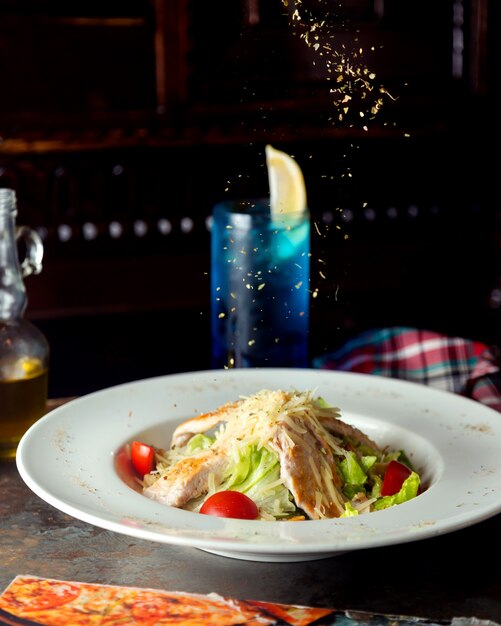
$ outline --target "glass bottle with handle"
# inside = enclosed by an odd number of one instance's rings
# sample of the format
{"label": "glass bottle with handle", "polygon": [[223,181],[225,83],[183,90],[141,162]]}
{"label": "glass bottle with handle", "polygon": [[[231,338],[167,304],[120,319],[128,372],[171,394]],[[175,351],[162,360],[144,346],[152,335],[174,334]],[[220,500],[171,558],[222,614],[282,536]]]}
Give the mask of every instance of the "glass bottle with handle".
{"label": "glass bottle with handle", "polygon": [[[17,200],[15,190],[0,187],[0,460],[14,459],[18,443],[27,429],[45,413],[48,389],[49,345],[41,331],[24,317],[27,304],[27,297],[24,280],[28,275],[41,273],[44,248],[41,238],[35,231],[25,226],[16,226]],[[21,241],[25,247],[24,258],[20,261],[18,251],[18,245]]]}

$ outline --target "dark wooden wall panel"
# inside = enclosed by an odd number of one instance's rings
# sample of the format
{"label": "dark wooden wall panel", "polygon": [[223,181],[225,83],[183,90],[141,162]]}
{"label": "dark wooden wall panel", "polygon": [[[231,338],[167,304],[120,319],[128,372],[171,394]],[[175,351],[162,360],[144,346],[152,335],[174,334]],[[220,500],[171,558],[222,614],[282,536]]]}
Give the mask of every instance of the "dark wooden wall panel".
{"label": "dark wooden wall panel", "polygon": [[[497,162],[488,156],[499,143],[496,94],[499,15],[497,0],[453,0],[427,4],[361,0],[288,2],[288,8],[279,0],[223,0],[216,6],[203,0],[132,0],[121,1],[3,0],[0,7],[0,184],[18,190],[19,220],[42,233],[46,250],[43,274],[27,279],[30,318],[45,326],[59,367],[53,378],[53,393],[78,392],[106,383],[105,369],[85,384],[70,384],[62,363],[79,359],[87,375],[93,355],[108,364],[131,328],[131,355],[119,359],[124,378],[208,363],[209,257],[210,248],[209,219],[212,205],[223,198],[268,194],[264,147],[269,142],[295,155],[304,170],[314,223],[312,288],[320,294],[312,304],[313,351],[326,350],[365,326],[407,323],[499,343],[501,220],[497,186]],[[327,61],[303,40],[308,26],[293,19],[295,9],[326,23],[318,43],[357,54],[357,62],[368,65],[392,95],[366,126],[357,115],[338,120]],[[201,348],[190,362],[181,345],[187,333]],[[156,323],[162,326],[164,360],[155,354]]]}

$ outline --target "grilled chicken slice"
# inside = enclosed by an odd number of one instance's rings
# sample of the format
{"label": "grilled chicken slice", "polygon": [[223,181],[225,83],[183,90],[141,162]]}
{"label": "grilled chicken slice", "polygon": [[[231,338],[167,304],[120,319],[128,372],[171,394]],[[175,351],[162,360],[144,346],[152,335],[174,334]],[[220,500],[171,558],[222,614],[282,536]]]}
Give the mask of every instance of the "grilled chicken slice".
{"label": "grilled chicken slice", "polygon": [[[337,469],[332,449],[319,431],[312,429],[296,418],[292,418],[298,429],[294,428],[286,422],[282,424],[270,446],[280,456],[281,476],[286,486],[292,494],[298,507],[304,510],[311,519],[315,519],[339,517],[344,511],[344,498],[340,490],[342,482]],[[322,496],[319,501],[319,491]]]}
{"label": "grilled chicken slice", "polygon": [[346,437],[357,443],[373,448],[380,451],[380,447],[365,434],[354,426],[350,425],[338,418],[330,416],[326,416],[320,415],[318,418],[320,422],[328,432],[341,437]]}
{"label": "grilled chicken slice", "polygon": [[223,405],[214,411],[205,413],[181,423],[174,431],[171,442],[171,447],[182,447],[196,434],[205,433],[227,419],[230,413],[238,406],[239,402],[233,402]]}
{"label": "grilled chicken slice", "polygon": [[144,495],[163,504],[181,508],[192,499],[204,494],[208,491],[208,480],[210,473],[217,474],[222,471],[227,461],[226,454],[220,450],[214,449],[205,449],[195,456],[183,458],[173,465],[151,485],[143,490]]}

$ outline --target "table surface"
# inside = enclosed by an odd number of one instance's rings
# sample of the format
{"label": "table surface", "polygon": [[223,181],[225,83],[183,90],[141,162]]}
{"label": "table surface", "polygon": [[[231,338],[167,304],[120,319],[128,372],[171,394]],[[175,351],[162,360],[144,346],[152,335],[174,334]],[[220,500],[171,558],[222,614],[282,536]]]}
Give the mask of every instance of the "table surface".
{"label": "table surface", "polygon": [[471,527],[438,537],[401,545],[351,552],[327,559],[298,563],[268,563],[244,561],[218,556],[193,548],[173,546],[133,538],[95,527],[64,514],[43,501],[24,484],[14,462],[0,463],[0,589],[4,589],[16,575],[25,574],[58,579],[201,593],[215,592],[231,597],[400,615],[420,616],[434,620],[449,620],[454,617],[473,616],[501,623],[501,570],[498,566],[501,514]]}

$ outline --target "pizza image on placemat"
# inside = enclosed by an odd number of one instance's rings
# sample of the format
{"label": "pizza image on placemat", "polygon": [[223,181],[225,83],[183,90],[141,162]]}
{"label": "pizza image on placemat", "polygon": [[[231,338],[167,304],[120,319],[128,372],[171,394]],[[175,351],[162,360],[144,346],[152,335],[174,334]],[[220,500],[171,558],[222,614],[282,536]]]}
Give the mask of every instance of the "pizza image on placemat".
{"label": "pizza image on placemat", "polygon": [[199,594],[61,581],[30,576],[17,576],[0,597],[0,623],[11,625],[72,626],[159,626],[173,624],[188,626],[229,626],[241,624],[260,626],[275,625],[308,626],[323,617],[332,614],[334,610],[252,601],[245,601],[223,597],[215,593],[205,595]]}

